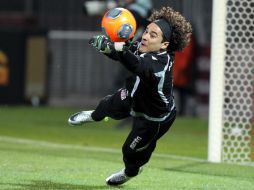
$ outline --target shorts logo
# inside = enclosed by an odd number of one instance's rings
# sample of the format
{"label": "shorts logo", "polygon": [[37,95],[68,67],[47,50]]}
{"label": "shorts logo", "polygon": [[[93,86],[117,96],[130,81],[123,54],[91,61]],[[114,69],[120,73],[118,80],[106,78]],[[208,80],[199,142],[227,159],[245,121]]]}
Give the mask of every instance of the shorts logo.
{"label": "shorts logo", "polygon": [[121,99],[122,100],[126,99],[126,98],[128,94],[128,91],[126,89],[122,89],[124,90],[121,90],[121,95],[120,93]]}
{"label": "shorts logo", "polygon": [[130,148],[134,150],[137,145],[142,139],[141,137],[137,136],[132,142],[130,146]]}

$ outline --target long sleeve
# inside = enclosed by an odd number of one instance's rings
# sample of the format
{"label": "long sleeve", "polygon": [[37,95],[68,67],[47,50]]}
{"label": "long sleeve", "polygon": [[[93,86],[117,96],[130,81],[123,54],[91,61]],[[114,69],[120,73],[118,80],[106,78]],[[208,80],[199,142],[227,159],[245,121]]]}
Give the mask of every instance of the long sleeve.
{"label": "long sleeve", "polygon": [[156,66],[155,63],[158,60],[153,60],[151,55],[150,54],[146,54],[136,55],[130,51],[125,51],[121,53],[119,53],[120,62],[131,72],[137,75],[142,78],[144,77],[147,78],[151,77],[151,76],[153,73]]}

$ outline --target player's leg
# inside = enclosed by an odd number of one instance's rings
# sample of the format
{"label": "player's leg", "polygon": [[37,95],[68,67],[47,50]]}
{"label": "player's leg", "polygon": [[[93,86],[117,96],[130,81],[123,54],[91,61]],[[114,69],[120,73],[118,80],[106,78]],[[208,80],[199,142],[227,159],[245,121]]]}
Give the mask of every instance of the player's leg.
{"label": "player's leg", "polygon": [[123,154],[123,158],[125,165],[125,169],[113,174],[106,179],[106,183],[109,185],[120,185],[126,182],[133,177],[139,174],[141,170],[141,166],[143,166],[149,159],[151,155],[151,153],[154,149],[157,142],[152,140],[156,138],[156,135],[158,131],[158,126],[156,127],[150,126],[148,121],[141,117],[138,118],[134,118],[133,127],[124,144],[122,148]]}
{"label": "player's leg", "polygon": [[133,177],[139,174],[142,170],[142,166],[146,164],[149,161],[153,151],[155,150],[157,140],[166,133],[171,126],[175,119],[176,113],[177,112],[173,111],[170,117],[165,121],[160,123],[148,121],[143,118],[135,118],[134,121],[132,130],[128,136],[124,144],[122,149],[123,153],[123,158],[125,165],[125,169],[121,170],[121,171],[111,175],[111,176],[106,179],[107,184],[112,185],[119,185],[124,183]]}
{"label": "player's leg", "polygon": [[81,125],[88,122],[95,121],[100,121],[104,119],[106,117],[110,117],[114,119],[122,119],[130,116],[129,114],[130,112],[131,100],[126,89],[121,89],[112,95],[109,95],[103,98],[99,103],[95,110],[86,111],[82,111],[74,114],[69,118],[68,122],[72,125]]}

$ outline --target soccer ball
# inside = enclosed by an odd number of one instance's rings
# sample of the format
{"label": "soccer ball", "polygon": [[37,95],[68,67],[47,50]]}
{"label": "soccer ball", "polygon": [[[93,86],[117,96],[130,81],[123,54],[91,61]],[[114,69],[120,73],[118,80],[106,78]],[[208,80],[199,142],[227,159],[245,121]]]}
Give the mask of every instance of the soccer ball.
{"label": "soccer ball", "polygon": [[131,12],[124,8],[114,8],[106,12],[106,13],[103,17],[101,24],[102,28],[111,41],[116,42],[124,42],[128,40],[133,37],[136,31],[136,21],[134,17]]}

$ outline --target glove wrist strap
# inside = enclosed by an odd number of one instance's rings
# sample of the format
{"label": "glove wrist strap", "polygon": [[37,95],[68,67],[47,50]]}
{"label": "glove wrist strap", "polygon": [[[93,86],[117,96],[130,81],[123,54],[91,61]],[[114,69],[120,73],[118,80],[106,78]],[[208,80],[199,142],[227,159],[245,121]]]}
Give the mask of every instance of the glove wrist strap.
{"label": "glove wrist strap", "polygon": [[115,50],[118,51],[123,51],[125,43],[126,42],[115,42],[114,45]]}

